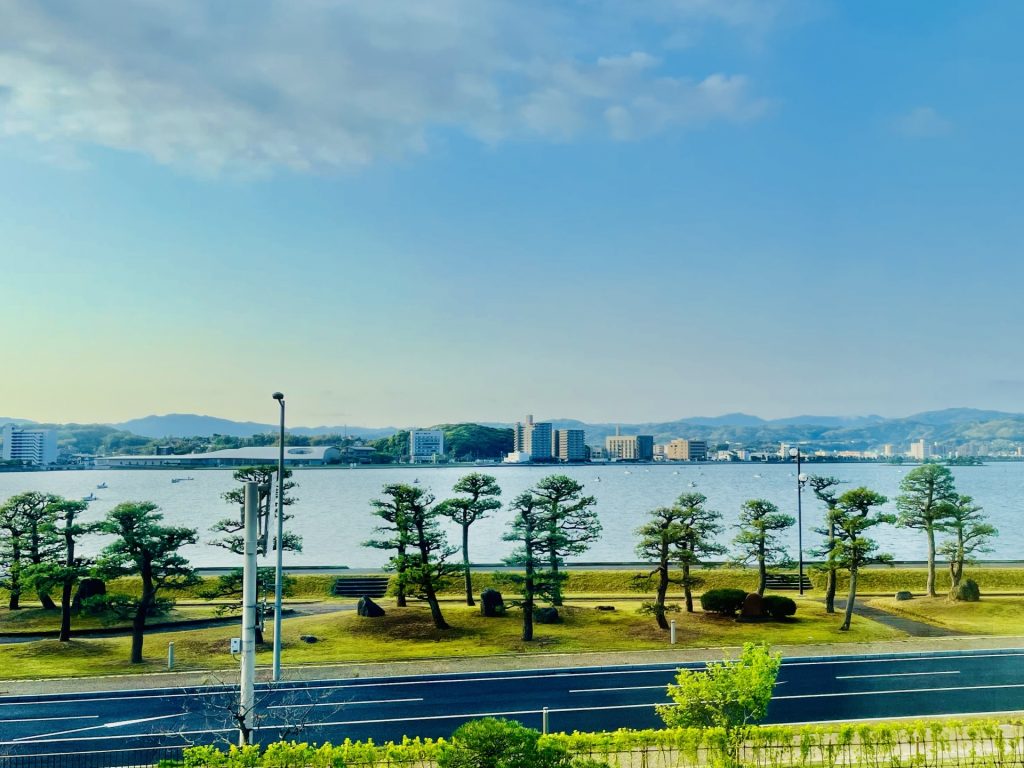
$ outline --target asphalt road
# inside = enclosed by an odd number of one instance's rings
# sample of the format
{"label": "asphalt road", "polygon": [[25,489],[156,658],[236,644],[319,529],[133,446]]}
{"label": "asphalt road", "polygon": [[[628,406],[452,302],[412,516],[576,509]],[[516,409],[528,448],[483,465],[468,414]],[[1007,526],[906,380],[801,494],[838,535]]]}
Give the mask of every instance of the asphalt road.
{"label": "asphalt road", "polygon": [[[666,702],[665,689],[679,664],[553,669],[288,683],[258,689],[258,737],[263,743],[283,738],[315,742],[372,739],[378,742],[409,736],[435,737],[448,735],[463,722],[486,716],[508,717],[540,729],[543,707],[548,707],[551,731],[658,727],[653,705]],[[767,720],[773,724],[968,713],[992,713],[1024,710],[1024,648],[945,653],[785,659]],[[95,756],[96,764],[111,765],[110,755],[121,755],[129,765],[147,748],[236,741],[232,715],[238,700],[236,690],[219,687],[184,688],[0,697],[0,765],[30,765],[71,753]],[[2,756],[34,756],[28,761],[5,760]]]}

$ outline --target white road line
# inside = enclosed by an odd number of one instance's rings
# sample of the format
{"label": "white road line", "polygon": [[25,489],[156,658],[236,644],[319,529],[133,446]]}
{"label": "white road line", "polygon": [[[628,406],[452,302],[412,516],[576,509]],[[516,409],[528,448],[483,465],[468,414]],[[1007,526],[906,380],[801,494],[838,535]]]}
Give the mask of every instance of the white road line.
{"label": "white road line", "polygon": [[859,691],[804,694],[774,697],[773,700],[820,698],[826,698],[852,696],[866,696],[934,692],[1006,689],[1015,689],[1024,688],[1024,684],[991,684],[993,685],[941,687],[877,691]]}
{"label": "white road line", "polygon": [[665,691],[668,685],[653,685],[651,686],[612,687],[602,688],[570,689],[568,693],[589,693],[604,692],[657,689]]}
{"label": "white road line", "polygon": [[896,673],[865,675],[836,675],[835,680],[854,679],[865,679],[884,678],[941,675],[959,675],[961,671],[936,671],[932,672],[918,672]]}
{"label": "white road line", "polygon": [[813,666],[862,663],[892,663],[915,662],[933,662],[946,660],[953,661],[976,659],[1015,657],[1024,655],[1024,651],[1015,651],[1017,652],[968,655],[948,656],[931,656],[888,658],[844,659],[840,656],[830,660],[808,661],[784,661],[782,667],[795,666]]}
{"label": "white road line", "polygon": [[293,709],[308,707],[345,707],[353,705],[382,704],[398,703],[419,702],[425,701],[423,697],[418,697],[414,698],[385,699],[377,700],[365,700],[334,702],[300,703],[277,705],[269,705],[266,709]]}
{"label": "white road line", "polygon": [[55,717],[33,718],[11,719],[0,719],[0,723],[17,723],[32,722],[55,721],[77,720],[88,719],[98,719],[99,715],[85,715],[81,716],[65,716]]}
{"label": "white road line", "polygon": [[[157,716],[109,723],[43,734],[33,735],[15,738],[9,743],[23,743],[41,740],[48,740],[54,736],[62,736],[74,733],[78,733],[106,728],[107,729],[178,717],[183,717],[186,713],[176,713],[174,714]],[[115,738],[128,738],[118,736]],[[157,734],[148,734],[151,736]]]}

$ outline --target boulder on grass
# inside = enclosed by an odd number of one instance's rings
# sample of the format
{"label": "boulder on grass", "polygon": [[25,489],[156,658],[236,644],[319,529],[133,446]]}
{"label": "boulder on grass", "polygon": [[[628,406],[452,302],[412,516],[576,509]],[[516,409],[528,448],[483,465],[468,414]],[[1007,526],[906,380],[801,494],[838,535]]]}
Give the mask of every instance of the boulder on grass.
{"label": "boulder on grass", "polygon": [[319,639],[315,636],[311,635],[307,635],[303,634],[305,635],[300,635],[300,640],[305,643],[310,644],[316,643]]}
{"label": "boulder on grass", "polygon": [[95,578],[85,578],[80,581],[72,603],[72,608],[78,610],[82,608],[83,601],[89,598],[106,594],[105,582],[101,579]]}
{"label": "boulder on grass", "polygon": [[597,605],[595,610],[602,611],[611,612],[616,610],[615,606],[611,605]]}
{"label": "boulder on grass", "polygon": [[739,621],[756,621],[761,619],[765,614],[763,597],[755,593],[750,593],[745,596],[740,612]]}
{"label": "boulder on grass", "polygon": [[534,618],[537,623],[544,624],[552,624],[560,622],[560,617],[556,608],[552,607],[545,607],[534,610]]}
{"label": "boulder on grass", "polygon": [[485,588],[480,595],[480,611],[483,616],[488,617],[497,617],[505,614],[505,607],[502,594],[497,590],[490,588]]}
{"label": "boulder on grass", "polygon": [[907,601],[913,599],[913,595],[910,591],[902,590],[895,593],[895,601]]}
{"label": "boulder on grass", "polygon": [[372,618],[385,616],[385,611],[368,596],[362,596],[357,605],[357,614],[362,617],[368,617]]}
{"label": "boulder on grass", "polygon": [[978,584],[972,579],[964,579],[958,586],[954,592],[953,596],[955,600],[967,602],[976,602],[980,601],[980,590]]}

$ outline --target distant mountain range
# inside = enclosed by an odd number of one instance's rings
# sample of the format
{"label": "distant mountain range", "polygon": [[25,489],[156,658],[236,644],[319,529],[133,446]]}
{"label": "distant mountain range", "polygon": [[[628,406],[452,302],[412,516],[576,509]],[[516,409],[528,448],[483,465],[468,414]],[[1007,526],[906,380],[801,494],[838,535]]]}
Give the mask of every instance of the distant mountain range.
{"label": "distant mountain range", "polygon": [[[712,443],[731,443],[754,447],[783,442],[806,443],[825,449],[867,449],[891,442],[899,448],[918,438],[933,442],[984,442],[1003,447],[1024,443],[1024,414],[965,408],[951,408],[892,419],[875,415],[851,417],[805,415],[769,420],[743,413],[733,413],[715,417],[691,417],[673,421],[632,424],[588,423],[571,419],[547,419],[557,428],[578,428],[586,431],[588,444],[600,444],[617,430],[624,434],[651,434],[659,443],[678,437],[708,440]],[[103,425],[152,439],[170,438],[207,437],[217,434],[234,437],[249,437],[256,434],[277,432],[278,424],[235,421],[193,414],[168,414],[161,416],[155,415],[114,424]],[[287,427],[290,433],[307,436],[329,434],[341,434],[368,439],[387,437],[399,431],[396,427],[337,426]],[[28,420],[0,418],[0,422],[35,423]],[[488,422],[484,426],[507,427],[511,424]]]}

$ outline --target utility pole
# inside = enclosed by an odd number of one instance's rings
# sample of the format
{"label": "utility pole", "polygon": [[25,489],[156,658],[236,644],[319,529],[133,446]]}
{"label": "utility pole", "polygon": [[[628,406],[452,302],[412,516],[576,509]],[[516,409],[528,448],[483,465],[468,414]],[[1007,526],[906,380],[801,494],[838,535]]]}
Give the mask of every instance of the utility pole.
{"label": "utility pole", "polygon": [[239,745],[244,747],[248,742],[254,723],[255,694],[254,690],[255,674],[255,633],[257,618],[257,592],[256,588],[257,566],[257,512],[259,496],[258,485],[254,482],[246,482],[244,488],[244,557],[243,580],[243,603],[241,649],[240,696],[239,713],[240,718]]}

